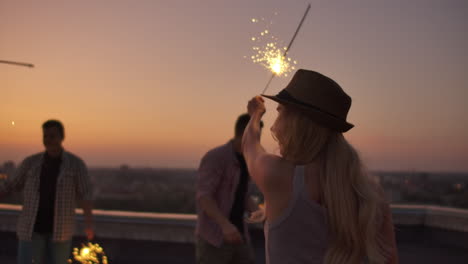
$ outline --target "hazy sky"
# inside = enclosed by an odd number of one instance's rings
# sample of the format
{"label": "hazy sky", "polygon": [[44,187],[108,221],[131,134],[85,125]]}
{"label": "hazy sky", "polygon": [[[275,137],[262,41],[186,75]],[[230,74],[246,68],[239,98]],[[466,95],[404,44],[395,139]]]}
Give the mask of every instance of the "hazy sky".
{"label": "hazy sky", "polygon": [[[248,99],[261,92],[269,76],[269,71],[243,57],[252,54],[250,37],[258,33],[259,27],[251,22],[252,17],[274,21],[270,31],[288,43],[308,2],[303,0],[263,1],[242,0],[223,1],[35,1],[0,0],[0,59],[30,62],[37,66],[32,69],[0,64],[0,161],[10,160],[19,161],[28,155],[42,150],[41,123],[50,118],[62,119],[66,129],[65,148],[81,156],[91,166],[117,166],[124,163],[135,166],[196,167],[202,155],[211,148],[224,143],[232,137],[235,118],[245,110]],[[361,153],[371,170],[468,171],[468,112],[465,101],[468,97],[468,33],[468,0],[394,0],[328,1],[310,1],[312,8],[289,54],[298,61],[298,67],[319,71],[335,79],[354,100],[348,119],[357,126],[345,135]],[[276,115],[276,103],[268,102],[263,143],[269,151],[278,152],[269,130]],[[290,77],[275,78],[267,93],[275,94],[287,84]]]}

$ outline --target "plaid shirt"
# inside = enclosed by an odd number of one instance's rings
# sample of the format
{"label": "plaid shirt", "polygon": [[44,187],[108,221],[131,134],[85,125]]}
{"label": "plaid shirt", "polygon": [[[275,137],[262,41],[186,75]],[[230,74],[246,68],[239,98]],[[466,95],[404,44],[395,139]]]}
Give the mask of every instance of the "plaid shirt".
{"label": "plaid shirt", "polygon": [[[54,241],[66,241],[71,239],[74,229],[76,202],[78,200],[91,200],[92,193],[90,181],[85,163],[78,157],[68,152],[62,151],[62,162],[56,184],[55,209],[54,217],[53,238]],[[17,227],[17,235],[20,240],[29,241],[31,240],[38,210],[40,195],[39,190],[41,169],[44,157],[44,152],[27,157],[17,169],[12,177],[2,184],[0,184],[0,193],[6,193],[23,189],[23,209],[20,215]]]}
{"label": "plaid shirt", "polygon": [[[235,153],[232,140],[226,144],[209,151],[202,159],[198,171],[196,194],[197,202],[197,209],[198,217],[195,234],[216,247],[220,247],[223,243],[223,235],[220,226],[209,217],[200,207],[198,203],[199,197],[208,196],[214,200],[225,217],[229,219],[230,214],[235,198],[236,191],[238,186],[241,172],[240,165]],[[244,233],[247,243],[250,243],[250,238],[246,222],[244,222]],[[245,208],[248,209],[248,198],[251,192],[252,185],[249,185],[249,188],[245,195]]]}

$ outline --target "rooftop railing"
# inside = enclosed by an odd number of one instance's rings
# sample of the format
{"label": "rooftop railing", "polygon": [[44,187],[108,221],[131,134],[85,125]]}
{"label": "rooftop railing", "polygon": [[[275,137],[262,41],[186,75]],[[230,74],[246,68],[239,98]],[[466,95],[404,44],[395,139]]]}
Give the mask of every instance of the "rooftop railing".
{"label": "rooftop railing", "polygon": [[[175,242],[194,242],[194,232],[197,216],[189,214],[156,213],[142,212],[116,211],[100,210],[96,209],[94,213],[97,236],[104,238],[125,239],[145,240]],[[436,228],[466,233],[468,233],[468,210],[424,205],[392,205],[393,220],[395,225],[404,226],[416,226]],[[21,205],[0,204],[0,231],[9,232],[15,232],[16,228],[17,220],[21,210]],[[83,225],[82,209],[77,209],[77,232],[81,232]],[[254,225],[253,228],[261,228],[260,225]]]}

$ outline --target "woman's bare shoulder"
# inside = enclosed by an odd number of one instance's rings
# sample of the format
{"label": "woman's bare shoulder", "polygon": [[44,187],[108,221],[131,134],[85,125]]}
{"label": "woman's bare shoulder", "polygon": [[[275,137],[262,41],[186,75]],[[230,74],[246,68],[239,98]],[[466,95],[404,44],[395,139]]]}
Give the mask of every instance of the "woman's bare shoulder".
{"label": "woman's bare shoulder", "polygon": [[271,154],[263,154],[260,160],[262,171],[264,178],[264,184],[267,189],[276,190],[289,185],[284,183],[290,183],[294,171],[295,165],[291,162],[286,160],[279,156]]}

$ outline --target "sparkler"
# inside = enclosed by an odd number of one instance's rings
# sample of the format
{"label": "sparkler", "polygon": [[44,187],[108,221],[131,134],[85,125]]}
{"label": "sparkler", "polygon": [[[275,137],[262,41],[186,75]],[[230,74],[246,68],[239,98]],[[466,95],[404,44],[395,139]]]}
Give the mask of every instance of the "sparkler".
{"label": "sparkler", "polygon": [[[276,75],[280,76],[282,75],[287,76],[289,72],[295,69],[294,65],[298,63],[297,62],[288,57],[283,54],[283,50],[286,50],[286,46],[282,49],[277,46],[279,45],[275,42],[269,42],[263,48],[257,47],[253,47],[253,50],[256,51],[256,55],[250,57],[254,63],[258,63],[262,65],[266,68],[271,71]],[[268,32],[267,30],[264,31]]]}
{"label": "sparkler", "polygon": [[32,64],[28,63],[18,62],[12,61],[0,60],[0,63],[14,65],[19,66],[23,66],[32,68],[35,66]]}
{"label": "sparkler", "polygon": [[[77,261],[82,264],[108,264],[108,261],[107,257],[104,252],[103,248],[98,244],[94,244],[90,242],[89,241],[87,245],[83,245],[81,249],[75,248],[73,250],[73,258]],[[73,259],[69,259],[67,263],[73,263]]]}
{"label": "sparkler", "polygon": [[[277,42],[278,39],[274,36],[270,36],[271,43],[270,41],[263,47],[254,46],[253,49],[256,53],[256,54],[250,57],[254,63],[259,63],[268,69],[273,73],[262,92],[262,95],[266,91],[274,77],[283,75],[287,77],[287,74],[295,69],[295,64],[297,64],[297,61],[290,59],[287,55],[308,13],[312,5],[308,4],[307,8],[292,38],[287,47],[279,48]],[[260,33],[260,36],[250,38],[252,41],[259,42],[261,41],[270,34],[269,30],[265,30]],[[257,19],[253,18],[251,22],[256,23],[260,21]]]}

